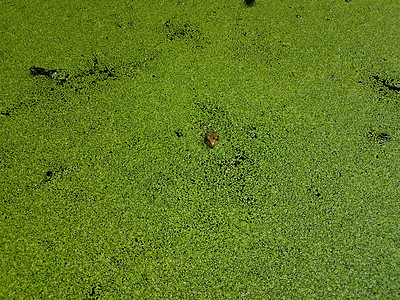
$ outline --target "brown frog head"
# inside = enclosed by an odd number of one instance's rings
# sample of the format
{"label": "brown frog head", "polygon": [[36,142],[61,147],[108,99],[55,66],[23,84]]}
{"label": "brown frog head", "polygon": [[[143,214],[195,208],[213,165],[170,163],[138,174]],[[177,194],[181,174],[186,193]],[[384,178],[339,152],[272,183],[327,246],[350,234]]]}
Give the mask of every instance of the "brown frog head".
{"label": "brown frog head", "polygon": [[214,148],[218,142],[219,138],[219,136],[212,130],[208,130],[205,135],[204,141],[206,145],[210,147],[210,148]]}

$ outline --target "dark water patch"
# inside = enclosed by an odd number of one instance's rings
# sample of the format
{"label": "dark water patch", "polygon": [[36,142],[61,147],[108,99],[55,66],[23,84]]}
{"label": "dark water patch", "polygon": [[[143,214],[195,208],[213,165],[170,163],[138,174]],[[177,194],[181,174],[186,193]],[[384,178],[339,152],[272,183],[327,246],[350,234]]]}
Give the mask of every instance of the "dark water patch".
{"label": "dark water patch", "polygon": [[400,80],[393,78],[388,77],[388,78],[383,77],[379,75],[371,75],[370,78],[372,82],[372,85],[380,92],[386,95],[391,91],[399,95],[400,91]]}
{"label": "dark water patch", "polygon": [[366,136],[369,140],[382,144],[388,142],[392,140],[392,137],[389,130],[385,130],[381,128],[376,128],[370,127],[367,129]]}
{"label": "dark water patch", "polygon": [[255,0],[244,0],[245,5],[249,7],[256,5],[255,4]]}
{"label": "dark water patch", "polygon": [[175,18],[167,20],[163,24],[161,30],[165,37],[167,41],[171,42],[182,41],[186,44],[191,47],[198,48],[202,49],[208,43],[199,27],[189,21],[185,21]]}
{"label": "dark water patch", "polygon": [[163,26],[166,37],[169,41],[172,41],[178,39],[192,40],[199,41],[202,39],[202,35],[200,31],[197,27],[190,23],[186,21],[187,22],[182,22],[176,19],[171,19],[164,22]]}
{"label": "dark water patch", "polygon": [[257,139],[259,137],[257,128],[254,126],[250,126],[248,129],[246,134],[249,139]]}
{"label": "dark water patch", "polygon": [[31,74],[31,75],[35,76],[38,75],[42,75],[51,78],[58,72],[56,69],[52,69],[52,70],[39,67],[36,67],[34,66],[30,68]]}
{"label": "dark water patch", "polygon": [[44,101],[56,103],[68,102],[69,95],[89,93],[94,89],[112,80],[118,80],[121,78],[134,78],[139,70],[145,68],[155,57],[151,56],[136,60],[126,61],[113,57],[108,57],[100,58],[94,55],[92,58],[84,59],[82,63],[85,66],[76,69],[68,70],[53,67],[33,66],[29,68],[30,75],[37,80],[31,82],[32,86],[23,100],[13,104],[0,111],[0,115],[11,117],[15,112],[25,108],[29,109],[39,103]]}
{"label": "dark water patch", "polygon": [[[103,81],[110,79],[115,79],[117,76],[117,72],[114,66],[110,65],[100,62],[98,58],[95,55],[92,59],[86,60],[87,69],[86,69],[69,72],[65,70],[59,69],[48,69],[40,67],[30,67],[31,75],[36,76],[43,76],[52,80],[53,80],[56,85],[66,87],[64,88],[72,87],[76,92],[91,85],[95,85]],[[55,86],[49,89],[54,92]]]}
{"label": "dark water patch", "polygon": [[72,167],[60,166],[60,167],[47,170],[44,175],[45,175],[43,181],[42,179],[41,184],[47,183],[51,181],[60,179],[60,178],[68,175],[74,171],[74,168]]}
{"label": "dark water patch", "polygon": [[312,185],[306,190],[310,193],[317,198],[321,198],[322,196],[322,195],[319,189],[313,185]]}
{"label": "dark water patch", "polygon": [[183,137],[183,133],[181,129],[176,130],[172,131],[175,133],[178,138],[179,138]]}
{"label": "dark water patch", "polygon": [[91,286],[89,294],[89,299],[98,299],[103,295],[102,286],[101,284],[95,284]]}
{"label": "dark water patch", "polygon": [[245,163],[253,163],[254,161],[250,156],[246,154],[244,150],[240,149],[237,149],[235,155],[225,159],[220,160],[215,163],[218,168],[235,167],[239,166]]}

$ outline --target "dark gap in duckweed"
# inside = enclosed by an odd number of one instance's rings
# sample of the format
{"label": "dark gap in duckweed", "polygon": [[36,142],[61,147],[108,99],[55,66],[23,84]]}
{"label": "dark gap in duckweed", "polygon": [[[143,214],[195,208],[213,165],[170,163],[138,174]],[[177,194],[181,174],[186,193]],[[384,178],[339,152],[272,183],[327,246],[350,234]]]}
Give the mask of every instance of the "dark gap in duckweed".
{"label": "dark gap in duckweed", "polygon": [[7,107],[5,111],[0,112],[0,114],[5,116],[8,117],[12,116],[13,113],[18,110],[23,108],[24,107],[33,106],[38,103],[37,102],[36,100],[31,100],[33,101],[25,102],[20,101],[19,103],[15,104],[8,108]]}
{"label": "dark gap in duckweed", "polygon": [[38,242],[38,244],[43,246],[48,252],[52,252],[56,250],[57,244],[54,240],[50,239],[40,239]]}
{"label": "dark gap in duckweed", "polygon": [[254,5],[255,4],[255,0],[244,0],[244,2],[246,5],[246,6],[250,7]]}
{"label": "dark gap in duckweed", "polygon": [[392,91],[396,93],[400,93],[400,85],[399,81],[392,78],[387,79],[383,78],[382,78],[378,75],[371,75],[370,78],[374,81],[378,88],[380,92],[382,92],[386,94],[389,92],[387,91]]}
{"label": "dark gap in duckweed", "polygon": [[[251,196],[246,195],[244,197],[243,195],[243,199],[242,197],[244,203],[251,207],[253,207],[257,205],[259,201],[256,197],[249,195]],[[251,214],[252,212],[250,211],[247,213]]]}
{"label": "dark gap in duckweed", "polygon": [[244,150],[238,149],[237,148],[238,154],[230,158],[222,160],[222,161],[216,163],[216,165],[220,168],[222,168],[228,166],[232,166],[236,167],[243,164],[246,161],[251,164],[252,163],[255,161],[247,155],[246,154]]}
{"label": "dark gap in duckweed", "polygon": [[377,136],[377,138],[381,140],[388,141],[391,139],[390,135],[386,133],[379,133]]}
{"label": "dark gap in duckweed", "polygon": [[[87,67],[82,70],[74,71],[69,71],[62,69],[48,68],[33,66],[29,69],[31,76],[36,77],[40,77],[48,79],[49,86],[42,82],[38,82],[39,91],[33,91],[32,93],[37,96],[38,93],[43,93],[43,96],[38,99],[49,99],[56,92],[57,102],[68,102],[64,93],[57,94],[60,91],[66,91],[76,93],[82,93],[95,87],[102,82],[110,80],[115,80],[122,76],[127,77],[134,77],[138,69],[142,68],[149,62],[153,61],[156,57],[152,56],[143,59],[131,62],[122,62],[116,58],[111,58],[112,63],[106,63],[98,59],[96,55],[92,58],[86,60]],[[15,112],[25,107],[32,107],[40,101],[34,97],[29,100],[24,102],[20,102],[13,105],[0,112],[0,114],[9,117]]]}
{"label": "dark gap in duckweed", "polygon": [[124,139],[123,144],[129,148],[133,148],[135,146],[141,141],[140,137],[134,136],[135,137],[131,137],[130,140],[125,140]]}
{"label": "dark gap in duckweed", "polygon": [[199,29],[194,26],[195,25],[188,23],[190,22],[180,22],[179,20],[173,19],[175,20],[168,20],[164,22],[163,26],[167,39],[167,40],[172,41],[179,39],[194,40],[198,41],[202,40],[202,35]]}
{"label": "dark gap in duckweed", "polygon": [[[47,69],[40,67],[34,67],[36,66],[30,67],[31,75],[36,76],[43,76],[53,80],[57,84],[62,86],[65,84],[77,83],[81,83],[81,84],[85,81],[86,84],[91,84],[93,85],[99,82],[104,81],[110,78],[117,78],[114,68],[107,65],[103,66],[99,63],[98,59],[95,55],[94,59],[88,60],[89,68],[78,73],[72,76],[65,70],[61,69]],[[84,87],[75,86],[76,91],[80,90]],[[54,91],[54,87],[50,89]]]}
{"label": "dark gap in duckweed", "polygon": [[370,140],[378,142],[380,144],[387,142],[391,140],[391,138],[390,134],[386,131],[382,131],[380,130],[378,131],[370,127],[367,132],[366,135]]}
{"label": "dark gap in duckweed", "polygon": [[251,126],[250,129],[249,129],[247,134],[250,139],[257,139],[258,137],[257,132],[257,128],[255,126]]}
{"label": "dark gap in duckweed", "polygon": [[48,170],[45,174],[45,178],[40,182],[43,184],[49,182],[52,180],[56,180],[61,177],[68,174],[74,168],[68,167],[60,167],[60,168]]}
{"label": "dark gap in duckweed", "polygon": [[47,69],[39,67],[36,67],[34,66],[30,68],[31,74],[31,75],[35,76],[38,75],[42,75],[51,78],[53,78],[54,75],[57,74],[58,70],[54,69]]}
{"label": "dark gap in duckweed", "polygon": [[91,287],[91,291],[89,293],[89,299],[99,299],[99,295],[100,297],[102,293],[102,285],[100,284],[96,285],[92,285]]}
{"label": "dark gap in duckweed", "polygon": [[319,188],[317,188],[313,185],[312,185],[307,189],[308,191],[308,192],[312,193],[315,197],[320,198],[322,195],[318,189]]}
{"label": "dark gap in duckweed", "polygon": [[183,134],[181,130],[174,130],[173,132],[175,133],[178,138],[184,137],[183,136]]}

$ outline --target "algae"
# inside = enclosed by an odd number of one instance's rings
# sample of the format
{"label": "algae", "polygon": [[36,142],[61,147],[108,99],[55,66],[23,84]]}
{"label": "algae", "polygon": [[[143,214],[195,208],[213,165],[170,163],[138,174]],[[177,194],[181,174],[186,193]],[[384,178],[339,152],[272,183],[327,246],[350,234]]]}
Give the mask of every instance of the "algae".
{"label": "algae", "polygon": [[[400,4],[396,1],[232,1],[228,3],[191,1],[87,3],[38,0],[28,4],[21,2],[0,4],[1,43],[0,138],[1,259],[0,298],[79,298],[96,299],[221,298],[275,299],[288,298],[396,298],[399,293],[399,172],[399,38]],[[204,143],[204,133],[210,125],[221,137],[218,146],[211,150]]]}

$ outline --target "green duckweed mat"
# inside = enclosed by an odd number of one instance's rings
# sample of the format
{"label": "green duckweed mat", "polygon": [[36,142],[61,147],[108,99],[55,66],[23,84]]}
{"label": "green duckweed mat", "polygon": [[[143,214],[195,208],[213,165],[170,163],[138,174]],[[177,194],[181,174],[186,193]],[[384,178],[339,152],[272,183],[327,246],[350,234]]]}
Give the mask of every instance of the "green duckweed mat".
{"label": "green duckweed mat", "polygon": [[[0,198],[1,204],[0,299],[395,299],[400,297],[400,37],[400,2],[396,0],[284,0],[259,0],[247,5],[242,1],[159,1],[93,1],[20,0],[0,2]],[[211,128],[220,136],[218,145],[211,149],[204,144],[204,133]]]}

